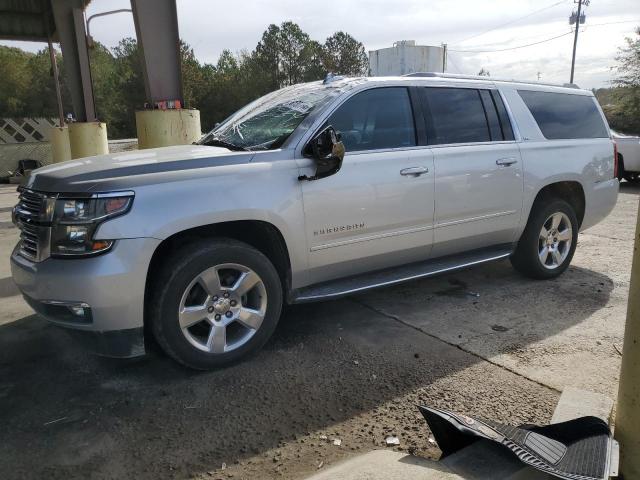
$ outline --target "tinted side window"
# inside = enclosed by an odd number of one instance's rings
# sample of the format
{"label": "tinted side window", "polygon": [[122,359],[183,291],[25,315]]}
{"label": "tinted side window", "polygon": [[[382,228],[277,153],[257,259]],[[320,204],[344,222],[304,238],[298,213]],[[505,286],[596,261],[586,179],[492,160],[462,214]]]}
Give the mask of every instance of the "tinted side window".
{"label": "tinted side window", "polygon": [[416,145],[416,136],[412,109],[407,89],[403,87],[387,87],[368,90],[357,94],[349,99],[336,110],[328,120],[327,124],[331,125],[342,134],[342,139],[347,152],[378,149],[407,147]]}
{"label": "tinted side window", "polygon": [[458,143],[487,142],[491,140],[489,128],[481,99],[478,90],[473,89],[429,87],[425,89],[426,103],[425,107],[431,114],[431,121],[428,127],[429,144],[447,144]]}
{"label": "tinted side window", "polygon": [[490,133],[492,141],[503,141],[503,136],[502,131],[494,103],[491,94],[488,90],[479,90],[480,95],[482,100],[486,116],[489,126]]}
{"label": "tinted side window", "polygon": [[607,129],[592,97],[587,96],[549,92],[518,90],[519,94],[529,109],[545,137],[551,139],[601,138],[608,137]]}
{"label": "tinted side window", "polygon": [[514,135],[509,116],[500,95],[496,90],[492,90],[491,94],[499,116],[504,139],[505,140],[514,140]]}

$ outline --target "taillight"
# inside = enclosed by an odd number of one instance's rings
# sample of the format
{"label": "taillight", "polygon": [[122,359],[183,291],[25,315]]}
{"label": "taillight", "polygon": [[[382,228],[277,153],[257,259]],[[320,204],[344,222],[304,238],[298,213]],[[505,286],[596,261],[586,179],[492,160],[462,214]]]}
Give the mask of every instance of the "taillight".
{"label": "taillight", "polygon": [[612,178],[618,178],[618,173],[619,168],[618,159],[618,153],[617,144],[614,140],[613,142],[613,146],[614,166],[614,177]]}

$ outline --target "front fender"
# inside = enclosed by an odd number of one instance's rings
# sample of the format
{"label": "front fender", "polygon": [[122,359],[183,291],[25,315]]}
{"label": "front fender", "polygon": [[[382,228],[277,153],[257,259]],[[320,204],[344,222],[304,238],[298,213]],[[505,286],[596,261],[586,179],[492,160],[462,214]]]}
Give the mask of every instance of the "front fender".
{"label": "front fender", "polygon": [[96,239],[114,239],[148,237],[163,240],[177,233],[194,228],[228,221],[255,220],[270,223],[281,232],[287,245],[293,273],[304,270],[307,262],[305,234],[301,190],[298,179],[298,166],[292,159],[272,162],[259,162],[238,166],[220,167],[216,175],[134,188],[135,196],[131,211],[127,215],[108,221],[101,225],[96,234]]}

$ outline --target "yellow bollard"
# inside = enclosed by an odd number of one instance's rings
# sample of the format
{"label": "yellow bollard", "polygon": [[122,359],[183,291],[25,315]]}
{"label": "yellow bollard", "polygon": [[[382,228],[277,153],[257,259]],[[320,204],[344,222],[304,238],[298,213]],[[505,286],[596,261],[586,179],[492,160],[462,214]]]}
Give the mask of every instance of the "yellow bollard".
{"label": "yellow bollard", "polygon": [[106,124],[101,122],[78,122],[69,124],[69,135],[72,159],[105,154],[109,154],[108,145]]}
{"label": "yellow bollard", "polygon": [[136,124],[139,149],[162,147],[166,146],[177,145],[191,144],[201,138],[200,111],[192,109],[171,109],[169,110],[145,110],[136,112]]}
{"label": "yellow bollard", "polygon": [[620,473],[623,479],[640,479],[640,210],[639,208],[637,222],[628,304],[618,398],[615,427],[615,437],[620,442],[621,453]]}
{"label": "yellow bollard", "polygon": [[49,139],[52,155],[52,163],[57,163],[69,160],[72,158],[70,144],[68,127],[64,126],[62,127],[52,127],[49,131]]}

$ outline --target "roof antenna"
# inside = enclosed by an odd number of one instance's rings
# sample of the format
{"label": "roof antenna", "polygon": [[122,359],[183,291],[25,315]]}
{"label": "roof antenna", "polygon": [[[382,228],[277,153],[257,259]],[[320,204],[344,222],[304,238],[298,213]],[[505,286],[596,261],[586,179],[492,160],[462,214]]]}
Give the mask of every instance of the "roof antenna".
{"label": "roof antenna", "polygon": [[339,75],[337,75],[332,72],[328,72],[323,82],[324,85],[328,84],[335,81],[343,80],[345,76]]}

